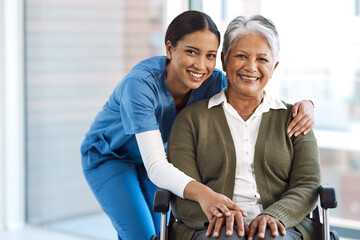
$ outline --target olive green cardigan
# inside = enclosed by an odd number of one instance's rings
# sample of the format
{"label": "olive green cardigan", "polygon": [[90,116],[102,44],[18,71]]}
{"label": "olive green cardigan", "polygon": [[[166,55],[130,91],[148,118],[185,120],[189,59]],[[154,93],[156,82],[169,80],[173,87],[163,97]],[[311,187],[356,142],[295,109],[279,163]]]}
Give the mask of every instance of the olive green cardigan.
{"label": "olive green cardigan", "polygon": [[[272,215],[282,222],[286,228],[295,227],[302,233],[304,240],[317,239],[314,224],[306,215],[315,208],[317,200],[317,189],[320,183],[320,173],[318,149],[315,137],[312,131],[306,135],[289,138],[286,129],[292,119],[291,112],[291,105],[286,104],[287,109],[271,110],[263,114],[255,148],[254,167],[256,183],[260,194],[264,210],[262,213]],[[236,161],[235,150],[232,136],[222,106],[220,105],[208,109],[208,100],[203,100],[188,107],[181,112],[175,121],[168,143],[167,153],[169,161],[188,175],[219,193],[223,194],[232,199],[234,190]],[[191,239],[196,229],[205,229],[208,221],[199,204],[195,202],[176,197],[171,200],[173,214],[178,221],[174,223],[170,231],[170,239]]]}

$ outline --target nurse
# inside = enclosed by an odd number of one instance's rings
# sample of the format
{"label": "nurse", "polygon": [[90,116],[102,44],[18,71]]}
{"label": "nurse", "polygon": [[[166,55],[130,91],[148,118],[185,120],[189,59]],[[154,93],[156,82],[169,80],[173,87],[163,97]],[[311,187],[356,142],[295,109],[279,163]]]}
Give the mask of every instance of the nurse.
{"label": "nurse", "polygon": [[[225,75],[219,70],[215,69],[217,52],[220,42],[220,34],[215,24],[209,16],[201,12],[193,11],[186,11],[175,18],[168,27],[165,38],[166,56],[152,57],[137,64],[116,87],[102,109],[96,116],[81,146],[82,162],[83,171],[86,179],[98,202],[111,221],[118,234],[118,239],[137,240],[149,239],[153,235],[158,234],[160,225],[160,215],[152,210],[154,193],[158,187],[168,189],[179,197],[188,199],[198,202],[209,219],[222,213],[229,214],[229,209],[239,209],[230,199],[223,195],[214,192],[209,188],[184,174],[167,161],[165,151],[170,131],[177,114],[185,107],[202,99],[209,98],[218,93],[226,84]],[[313,126],[313,104],[309,101],[305,100],[294,105],[293,111],[296,116],[289,128],[289,135],[307,134]]]}

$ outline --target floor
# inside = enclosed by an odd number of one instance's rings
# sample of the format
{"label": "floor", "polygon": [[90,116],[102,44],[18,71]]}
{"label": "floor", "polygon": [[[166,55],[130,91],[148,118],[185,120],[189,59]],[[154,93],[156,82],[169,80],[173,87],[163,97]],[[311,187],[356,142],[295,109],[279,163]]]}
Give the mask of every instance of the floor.
{"label": "floor", "polygon": [[3,240],[94,240],[90,238],[76,237],[76,236],[64,233],[56,232],[51,230],[47,230],[43,228],[41,228],[26,226],[26,227],[20,230],[12,231],[0,231],[0,239]]}
{"label": "floor", "polygon": [[[15,231],[0,231],[0,239],[3,240],[116,240],[117,238],[116,233],[111,224],[111,223],[105,214],[97,214],[82,218],[74,219],[40,227],[41,226],[32,226],[28,225],[22,229]],[[343,240],[356,240],[354,239],[340,238]]]}
{"label": "floor", "polygon": [[[21,230],[10,232],[4,232],[0,231],[0,239],[3,240],[97,240],[97,238],[91,238],[81,237],[69,234],[57,232],[52,230],[46,230],[42,228],[30,227],[28,226]],[[354,240],[352,239],[340,238],[342,239],[340,240]],[[113,240],[116,240],[116,238],[113,238]]]}
{"label": "floor", "polygon": [[3,240],[116,240],[117,236],[115,231],[112,226],[110,221],[105,214],[97,214],[82,218],[74,219],[69,220],[46,225],[47,226],[32,226],[28,225],[22,229],[14,231],[0,231],[0,239]]}
{"label": "floor", "polygon": [[53,224],[48,224],[46,227],[52,230],[58,231],[59,232],[63,232],[79,236],[85,237],[89,239],[106,240],[112,240],[117,239],[117,235],[109,219],[106,215],[102,213],[103,214],[98,214],[69,220],[60,222],[57,222]]}

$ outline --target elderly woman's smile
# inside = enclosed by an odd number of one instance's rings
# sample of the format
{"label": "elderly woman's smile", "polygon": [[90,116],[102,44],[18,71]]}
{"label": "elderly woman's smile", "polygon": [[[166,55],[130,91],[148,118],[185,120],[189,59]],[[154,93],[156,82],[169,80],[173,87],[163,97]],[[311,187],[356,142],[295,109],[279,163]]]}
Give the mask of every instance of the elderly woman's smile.
{"label": "elderly woman's smile", "polygon": [[257,80],[260,78],[256,77],[253,77],[239,74],[239,76],[243,81],[247,82],[248,81],[252,82]]}

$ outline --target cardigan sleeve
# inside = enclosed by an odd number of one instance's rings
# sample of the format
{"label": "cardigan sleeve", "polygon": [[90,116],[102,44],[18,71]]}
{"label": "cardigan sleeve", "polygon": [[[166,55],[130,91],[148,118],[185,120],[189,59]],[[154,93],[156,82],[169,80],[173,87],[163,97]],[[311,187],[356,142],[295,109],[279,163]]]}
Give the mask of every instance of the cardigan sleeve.
{"label": "cardigan sleeve", "polygon": [[[287,146],[285,145],[279,151],[284,152],[288,151],[292,157],[289,167],[288,178],[282,179],[284,183],[284,189],[279,196],[272,195],[272,189],[278,189],[280,184],[276,185],[273,183],[269,182],[269,175],[264,179],[268,186],[267,185],[268,194],[264,194],[266,201],[271,204],[265,204],[265,208],[262,214],[268,214],[274,216],[283,223],[286,228],[292,227],[300,223],[306,216],[310,212],[315,208],[317,201],[317,190],[321,180],[318,147],[313,131],[312,131],[306,135],[300,135],[291,139],[289,138]],[[284,172],[284,166],[278,166],[277,168]],[[266,159],[266,150],[264,159]]]}
{"label": "cardigan sleeve", "polygon": [[[167,154],[169,162],[189,176],[200,182],[201,182],[201,177],[197,163],[197,142],[195,122],[188,110],[184,109],[177,117],[172,128],[168,143]],[[200,207],[199,203],[177,197],[171,198],[172,211],[176,219],[180,220],[185,225],[192,228],[203,228],[207,218]]]}

